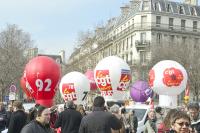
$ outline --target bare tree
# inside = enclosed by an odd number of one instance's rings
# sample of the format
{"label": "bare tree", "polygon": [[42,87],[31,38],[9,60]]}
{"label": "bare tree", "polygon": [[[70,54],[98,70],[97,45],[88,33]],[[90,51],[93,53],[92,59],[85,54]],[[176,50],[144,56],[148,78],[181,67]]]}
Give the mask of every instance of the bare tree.
{"label": "bare tree", "polygon": [[15,25],[7,25],[7,28],[3,31],[0,34],[0,95],[1,101],[6,92],[7,94],[8,89],[11,84],[11,83],[18,84],[19,86],[20,76],[21,78],[23,72],[24,66],[26,62],[27,61],[25,55],[24,57],[25,50],[31,47],[33,42],[31,39],[29,34],[24,32]]}
{"label": "bare tree", "polygon": [[184,66],[188,74],[188,81],[193,98],[194,101],[198,101],[200,92],[199,90],[200,84],[200,57],[200,47],[198,44],[198,40],[189,38],[188,40],[171,41],[163,41],[163,43],[158,43],[151,46],[151,57],[150,68],[158,62],[162,60],[173,60],[178,62]]}

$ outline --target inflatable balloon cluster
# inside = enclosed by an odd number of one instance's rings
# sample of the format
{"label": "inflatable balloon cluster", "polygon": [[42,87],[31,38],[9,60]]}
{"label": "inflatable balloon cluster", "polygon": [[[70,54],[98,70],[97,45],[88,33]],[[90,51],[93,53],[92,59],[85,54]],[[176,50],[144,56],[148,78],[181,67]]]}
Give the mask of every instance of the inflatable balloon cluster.
{"label": "inflatable balloon cluster", "polygon": [[49,57],[43,56],[37,56],[29,61],[25,68],[23,77],[21,79],[21,86],[26,95],[30,98],[34,98],[36,103],[48,107],[52,106],[55,93],[57,89],[57,86],[59,82],[61,74],[60,66],[56,63],[56,61]]}
{"label": "inflatable balloon cluster", "polygon": [[122,98],[124,91],[128,89],[130,83],[131,77],[131,73],[130,68],[126,62],[122,59],[118,57],[114,56],[110,56],[101,60],[97,65],[94,71],[94,78],[98,88],[100,89],[101,93],[102,96],[107,97],[114,97],[114,98],[119,100]]}

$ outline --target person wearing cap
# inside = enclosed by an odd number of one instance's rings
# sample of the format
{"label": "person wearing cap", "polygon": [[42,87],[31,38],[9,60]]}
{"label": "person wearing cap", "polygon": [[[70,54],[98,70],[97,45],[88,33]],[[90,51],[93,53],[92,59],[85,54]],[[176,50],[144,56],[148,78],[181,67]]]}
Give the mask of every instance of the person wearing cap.
{"label": "person wearing cap", "polygon": [[24,127],[27,122],[27,115],[24,111],[23,109],[23,105],[21,101],[14,101],[13,105],[13,109],[14,111],[12,115],[11,114],[10,122],[8,128],[8,133],[20,133],[21,129]]}
{"label": "person wearing cap", "polygon": [[61,127],[61,133],[78,133],[78,131],[81,121],[82,117],[81,113],[76,110],[75,107],[75,103],[74,105],[73,101],[67,101],[66,104],[66,109],[58,115],[60,116],[58,118],[56,121],[55,126],[57,128]]}
{"label": "person wearing cap", "polygon": [[53,133],[53,130],[51,129],[49,124],[50,120],[50,109],[40,105],[37,105],[36,110],[36,116],[35,120],[32,121],[28,124],[22,129],[21,133]]}
{"label": "person wearing cap", "polygon": [[102,96],[98,96],[94,99],[93,108],[93,112],[87,115],[82,119],[81,124],[79,129],[79,133],[111,133],[111,129],[116,130],[118,130],[122,128],[122,122],[113,114],[111,112],[105,111],[104,104],[105,106],[105,101],[103,97]]}

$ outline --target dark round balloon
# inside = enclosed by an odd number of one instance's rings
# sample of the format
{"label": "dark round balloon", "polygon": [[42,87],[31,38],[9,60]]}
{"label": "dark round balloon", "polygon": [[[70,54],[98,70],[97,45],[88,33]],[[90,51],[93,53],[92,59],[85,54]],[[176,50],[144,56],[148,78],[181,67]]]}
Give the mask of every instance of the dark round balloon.
{"label": "dark round balloon", "polygon": [[151,96],[153,92],[151,90],[148,84],[148,82],[142,81],[136,81],[135,83],[131,85],[130,94],[132,98],[135,102],[145,102],[148,98],[149,97]]}

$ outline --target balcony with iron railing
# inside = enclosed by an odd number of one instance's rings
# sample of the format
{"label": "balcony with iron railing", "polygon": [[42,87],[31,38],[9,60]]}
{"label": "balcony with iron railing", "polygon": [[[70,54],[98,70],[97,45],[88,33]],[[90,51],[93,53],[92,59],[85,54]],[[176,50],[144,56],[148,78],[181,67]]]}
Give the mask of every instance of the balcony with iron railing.
{"label": "balcony with iron railing", "polygon": [[200,35],[200,28],[190,27],[186,26],[176,25],[162,24],[162,23],[160,24],[152,23],[152,30],[166,31],[170,31],[178,33],[193,34]]}
{"label": "balcony with iron railing", "polygon": [[154,22],[148,22],[144,23],[135,23],[131,25],[127,28],[113,36],[114,41],[116,38],[117,40],[131,34],[133,32],[137,31],[154,30],[165,31],[172,32],[170,31],[176,32],[192,34],[200,35],[200,28],[195,28],[186,26],[186,27],[179,25],[172,25],[166,24],[160,23],[162,24],[157,24]]}
{"label": "balcony with iron railing", "polygon": [[136,40],[135,42],[135,46],[138,52],[140,50],[144,50],[150,46],[150,41],[148,40]]}

